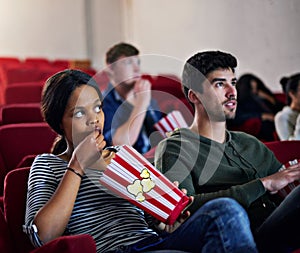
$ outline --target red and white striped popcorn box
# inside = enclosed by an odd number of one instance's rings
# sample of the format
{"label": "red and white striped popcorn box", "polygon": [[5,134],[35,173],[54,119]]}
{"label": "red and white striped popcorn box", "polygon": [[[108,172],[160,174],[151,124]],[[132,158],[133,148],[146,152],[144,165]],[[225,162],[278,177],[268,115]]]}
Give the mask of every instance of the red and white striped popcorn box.
{"label": "red and white striped popcorn box", "polygon": [[109,164],[100,179],[100,183],[108,189],[123,198],[150,214],[157,219],[167,224],[172,225],[188,205],[191,199],[187,196],[171,182],[146,159],[132,147],[127,145],[124,145],[119,147],[114,157]]}
{"label": "red and white striped popcorn box", "polygon": [[[279,195],[284,198],[295,188],[300,184],[300,181],[296,181],[294,182],[287,185],[287,186],[280,190],[278,192]],[[300,162],[300,158],[298,161],[298,159],[294,159],[294,160],[287,162],[289,163],[284,164],[280,170],[280,171],[285,169],[290,166],[296,164]]]}
{"label": "red and white striped popcorn box", "polygon": [[163,137],[167,137],[166,133],[173,131],[177,128],[183,128],[188,127],[188,126],[185,120],[180,111],[174,110],[168,114],[155,124],[154,125],[155,128],[161,133]]}

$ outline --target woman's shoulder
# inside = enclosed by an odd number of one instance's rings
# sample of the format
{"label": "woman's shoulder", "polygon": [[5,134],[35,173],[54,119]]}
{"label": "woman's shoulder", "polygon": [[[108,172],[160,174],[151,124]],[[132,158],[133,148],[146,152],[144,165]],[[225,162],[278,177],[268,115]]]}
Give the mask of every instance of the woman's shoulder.
{"label": "woman's shoulder", "polygon": [[67,166],[67,162],[55,155],[50,153],[43,153],[45,154],[41,154],[37,155],[31,167],[34,168],[38,167],[39,168],[47,168],[51,169],[52,167],[57,168],[64,168]]}

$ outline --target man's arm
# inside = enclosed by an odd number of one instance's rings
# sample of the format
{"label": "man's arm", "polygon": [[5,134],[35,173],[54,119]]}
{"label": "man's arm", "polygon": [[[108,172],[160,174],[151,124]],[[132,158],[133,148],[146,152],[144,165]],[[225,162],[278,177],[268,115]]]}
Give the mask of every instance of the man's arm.
{"label": "man's arm", "polygon": [[140,79],[135,85],[133,90],[129,93],[126,99],[129,103],[133,105],[133,109],[127,121],[119,127],[116,130],[112,138],[113,145],[124,145],[122,144],[134,145],[137,140],[143,125],[147,110],[150,103],[151,97],[151,83],[146,80]]}

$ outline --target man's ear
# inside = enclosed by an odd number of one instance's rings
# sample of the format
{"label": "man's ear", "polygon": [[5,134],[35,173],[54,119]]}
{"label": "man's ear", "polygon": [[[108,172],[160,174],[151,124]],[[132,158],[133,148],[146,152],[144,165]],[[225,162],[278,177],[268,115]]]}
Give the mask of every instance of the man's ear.
{"label": "man's ear", "polygon": [[104,71],[109,78],[110,80],[113,76],[113,74],[112,65],[110,64],[108,65],[107,66],[104,70]]}
{"label": "man's ear", "polygon": [[188,98],[190,102],[194,104],[198,104],[201,103],[195,91],[191,89],[188,91]]}

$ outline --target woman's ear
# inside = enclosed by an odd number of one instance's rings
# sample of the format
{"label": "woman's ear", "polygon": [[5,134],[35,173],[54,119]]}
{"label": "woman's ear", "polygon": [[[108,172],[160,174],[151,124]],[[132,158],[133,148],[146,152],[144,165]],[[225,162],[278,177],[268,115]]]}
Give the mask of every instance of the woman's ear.
{"label": "woman's ear", "polygon": [[295,97],[295,93],[293,91],[289,91],[288,94],[288,96],[292,99],[296,98]]}

